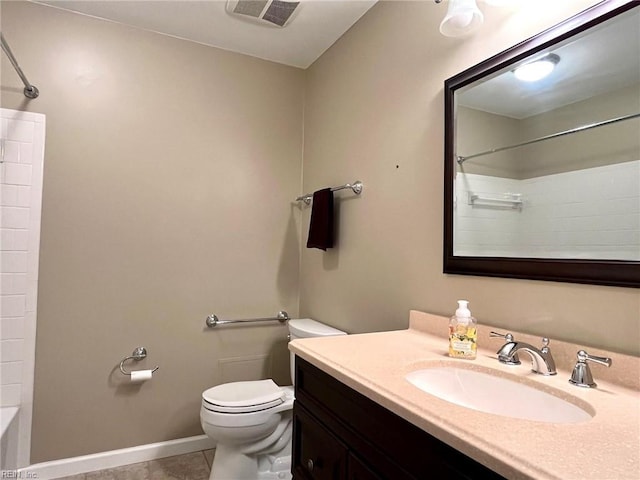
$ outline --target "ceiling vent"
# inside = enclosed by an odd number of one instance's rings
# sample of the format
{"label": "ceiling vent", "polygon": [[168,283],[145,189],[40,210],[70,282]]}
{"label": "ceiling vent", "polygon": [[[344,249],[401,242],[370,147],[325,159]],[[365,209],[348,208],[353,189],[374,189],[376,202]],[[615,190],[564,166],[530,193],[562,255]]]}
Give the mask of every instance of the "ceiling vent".
{"label": "ceiling vent", "polygon": [[234,16],[258,24],[279,27],[284,27],[287,25],[300,3],[296,1],[270,0],[228,0],[226,4],[226,12]]}

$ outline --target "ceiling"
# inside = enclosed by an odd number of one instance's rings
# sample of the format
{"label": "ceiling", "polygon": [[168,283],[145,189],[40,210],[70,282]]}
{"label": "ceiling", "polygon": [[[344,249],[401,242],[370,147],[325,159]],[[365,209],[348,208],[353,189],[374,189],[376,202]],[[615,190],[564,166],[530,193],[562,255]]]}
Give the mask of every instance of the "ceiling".
{"label": "ceiling", "polygon": [[269,25],[261,25],[226,12],[226,0],[152,0],[148,1],[132,0],[46,0],[40,3],[184,39],[300,68],[307,68],[371,8],[378,0],[302,0],[287,24],[282,28]]}
{"label": "ceiling", "polygon": [[[512,65],[485,81],[474,83],[464,89],[456,98],[459,104],[472,108],[513,118],[521,119],[590,98],[594,96],[640,83],[640,9],[635,8],[596,27],[540,52],[536,57],[552,52],[560,56],[560,61],[550,76],[538,82],[527,83],[517,80],[512,72]],[[520,63],[525,63],[530,60],[524,60]]]}

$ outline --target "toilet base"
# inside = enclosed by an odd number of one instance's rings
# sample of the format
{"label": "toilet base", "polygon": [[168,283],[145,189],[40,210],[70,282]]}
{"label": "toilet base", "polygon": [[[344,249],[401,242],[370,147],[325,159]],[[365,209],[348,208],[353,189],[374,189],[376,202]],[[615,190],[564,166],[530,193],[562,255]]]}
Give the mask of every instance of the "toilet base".
{"label": "toilet base", "polygon": [[260,458],[257,479],[260,480],[292,480],[291,467],[291,454],[286,455],[277,457],[269,456],[265,456]]}
{"label": "toilet base", "polygon": [[292,480],[290,447],[282,450],[281,455],[246,455],[240,452],[235,448],[231,448],[225,445],[218,445],[215,453],[210,476],[208,480]]}

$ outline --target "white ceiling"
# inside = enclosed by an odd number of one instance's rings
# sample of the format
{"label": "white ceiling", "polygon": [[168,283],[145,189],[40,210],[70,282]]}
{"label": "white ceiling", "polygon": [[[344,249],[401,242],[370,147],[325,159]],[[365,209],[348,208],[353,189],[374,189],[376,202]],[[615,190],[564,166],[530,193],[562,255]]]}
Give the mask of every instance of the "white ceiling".
{"label": "white ceiling", "polygon": [[302,0],[288,23],[282,28],[252,23],[226,12],[224,0],[46,0],[37,2],[152,31],[194,41],[200,43],[300,68],[307,68],[371,8],[378,0]]}

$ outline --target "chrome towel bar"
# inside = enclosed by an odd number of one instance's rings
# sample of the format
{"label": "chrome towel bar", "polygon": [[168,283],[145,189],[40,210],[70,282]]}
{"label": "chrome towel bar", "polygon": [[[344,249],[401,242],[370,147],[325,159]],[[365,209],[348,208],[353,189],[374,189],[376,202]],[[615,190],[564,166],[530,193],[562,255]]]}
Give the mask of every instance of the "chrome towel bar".
{"label": "chrome towel bar", "polygon": [[221,325],[237,323],[250,323],[254,322],[277,321],[284,323],[290,319],[286,311],[279,311],[276,317],[261,318],[247,319],[243,319],[221,320],[214,314],[209,315],[206,319],[206,327],[212,328]]}
{"label": "chrome towel bar", "polygon": [[[358,180],[351,184],[348,183],[343,185],[331,188],[332,192],[341,190],[346,189],[351,189],[356,195],[360,195],[363,189],[363,185],[361,181]],[[306,205],[310,205],[314,194],[306,194],[296,198],[296,201],[303,201]]]}
{"label": "chrome towel bar", "polygon": [[[133,351],[132,355],[126,357],[121,360],[119,367],[122,374],[130,376],[132,372],[127,372],[124,368],[124,363],[129,360],[139,361],[143,359],[147,356],[147,352],[146,348],[142,347],[138,347]],[[157,366],[152,369],[152,373],[158,370],[160,368]]]}

